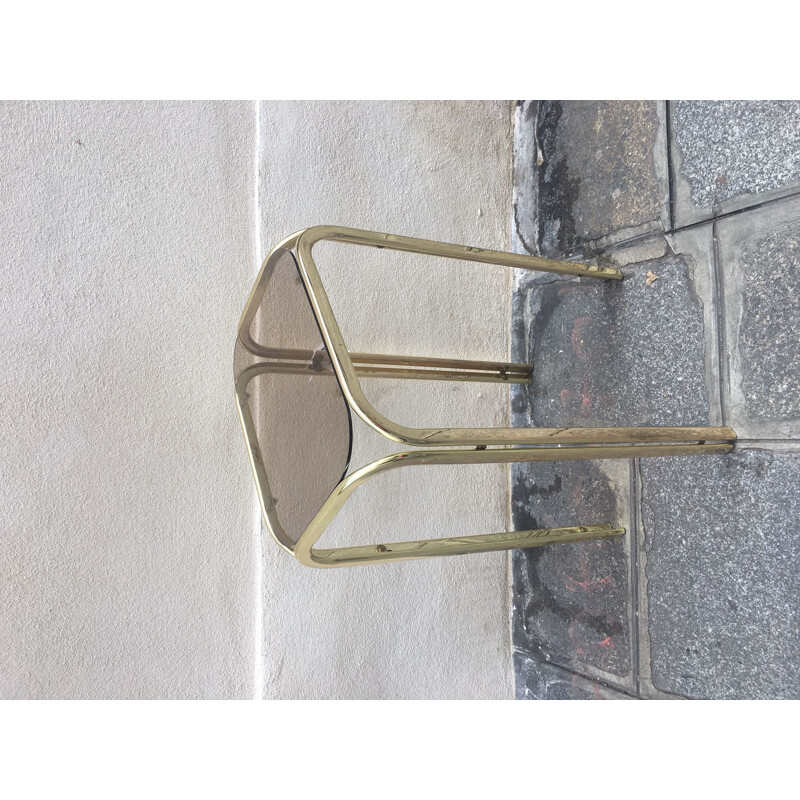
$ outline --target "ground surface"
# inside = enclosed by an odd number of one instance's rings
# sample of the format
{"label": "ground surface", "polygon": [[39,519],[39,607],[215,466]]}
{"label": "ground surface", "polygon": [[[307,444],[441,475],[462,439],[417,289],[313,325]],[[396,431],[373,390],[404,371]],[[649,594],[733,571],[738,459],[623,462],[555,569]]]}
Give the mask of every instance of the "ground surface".
{"label": "ground surface", "polygon": [[734,452],[724,456],[516,465],[512,478],[513,514],[516,528],[613,522],[628,528],[625,538],[514,552],[513,642],[518,698],[800,698],[800,635],[798,631],[800,503],[800,103],[709,102],[528,102],[518,107],[515,174],[516,247],[517,251],[619,266],[626,279],[613,284],[528,275],[517,282],[513,314],[513,358],[535,364],[534,382],[512,394],[512,416],[516,426],[730,424],[740,437]]}

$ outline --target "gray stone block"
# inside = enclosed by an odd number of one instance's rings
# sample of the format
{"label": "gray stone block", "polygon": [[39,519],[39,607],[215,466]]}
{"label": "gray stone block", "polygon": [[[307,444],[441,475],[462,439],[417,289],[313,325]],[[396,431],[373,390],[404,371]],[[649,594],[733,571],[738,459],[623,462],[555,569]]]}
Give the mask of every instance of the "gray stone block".
{"label": "gray stone block", "polygon": [[536,131],[538,184],[538,244],[543,256],[560,257],[648,232],[667,230],[669,222],[669,207],[665,112],[663,103],[650,101],[539,101]]}
{"label": "gray stone block", "polygon": [[651,680],[657,690],[695,698],[800,698],[800,634],[797,609],[800,603],[800,499],[796,490],[800,482],[800,453],[739,450],[728,455],[684,458],[646,459],[641,460],[642,506]]}
{"label": "gray stone block", "polygon": [[515,699],[540,700],[629,700],[634,698],[588,678],[539,661],[517,650],[514,654],[515,691]]}
{"label": "gray stone block", "polygon": [[717,222],[717,232],[725,302],[726,341],[729,354],[728,401],[731,423],[739,435],[746,438],[800,438],[800,198],[793,198]]}
{"label": "gray stone block", "polygon": [[[713,368],[717,358],[716,344],[712,342],[714,318],[711,302],[711,225],[671,238],[672,248],[660,237],[658,250],[651,245],[637,250],[649,257],[661,251],[662,256],[645,261],[628,261],[640,257],[635,250],[620,250],[607,260],[622,265],[625,276],[622,282],[558,281],[545,284],[520,284],[513,306],[512,329],[514,358],[534,364],[533,383],[512,392],[513,423],[544,426],[669,425],[718,424],[719,383]],[[658,276],[648,284],[648,275]]]}
{"label": "gray stone block", "polygon": [[676,225],[681,226],[789,193],[800,191],[800,101],[677,101],[670,104],[671,115],[673,187]]}
{"label": "gray stone block", "polygon": [[[520,282],[512,307],[512,358],[534,363],[533,384],[512,390],[512,424],[551,426],[710,424],[719,423],[718,378],[714,368],[717,350],[713,335],[712,272],[713,243],[710,224],[696,230],[630,247],[618,247],[605,258],[623,269],[623,282],[559,281],[544,284]],[[631,651],[632,631],[632,594],[630,588],[630,538],[518,552],[514,553],[514,644],[544,661],[551,660],[631,691],[634,684]],[[512,510],[516,529],[601,522],[614,522],[630,529],[630,461],[606,461],[516,465],[512,471]],[[648,286],[648,273],[659,277]]]}
{"label": "gray stone block", "polygon": [[[625,537],[513,551],[513,579],[512,636],[514,645],[536,655],[540,660],[565,665],[630,690],[634,686],[631,667],[632,609],[630,586],[630,533]],[[514,465],[512,469],[512,511],[515,528],[519,530],[567,525],[612,522],[630,530],[628,461],[624,460],[531,463]]]}

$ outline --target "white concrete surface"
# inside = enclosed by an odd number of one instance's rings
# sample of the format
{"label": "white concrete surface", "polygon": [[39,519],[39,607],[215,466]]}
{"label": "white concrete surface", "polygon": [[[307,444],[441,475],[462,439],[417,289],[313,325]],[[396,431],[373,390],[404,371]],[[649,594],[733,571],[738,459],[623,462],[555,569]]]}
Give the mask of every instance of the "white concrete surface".
{"label": "white concrete surface", "polygon": [[3,408],[0,561],[0,697],[13,698],[251,697],[254,693],[255,542],[252,535],[250,478],[243,469],[241,439],[231,393],[233,334],[254,262],[255,104],[6,103],[0,106],[0,292]]}
{"label": "white concrete surface", "polygon": [[[304,569],[280,550],[264,531],[263,571],[264,697],[272,698],[511,698],[507,554],[493,554],[327,571]],[[506,103],[264,103],[260,109],[260,214],[263,251],[291,232],[316,224],[337,224],[502,249],[508,249],[511,191],[512,109]],[[329,244],[319,248],[318,265],[349,348],[362,351],[493,359],[507,358],[510,273],[494,268]],[[395,472],[359,489],[321,542],[358,543],[506,530],[507,482],[505,467],[433,467]],[[503,424],[507,419],[507,388],[488,385],[373,381],[367,392],[378,408],[401,422],[422,424]],[[399,449],[355,420],[358,436],[352,464],[360,466],[378,454]]]}
{"label": "white concrete surface", "polygon": [[[0,539],[0,697],[400,697],[457,698],[512,697],[506,554],[495,554],[322,572],[300,567],[262,531],[232,396],[232,356],[235,326],[264,251],[293,230],[319,223],[338,223],[496,248],[508,248],[511,192],[511,108],[505,103],[166,103],[0,104],[0,238],[3,435],[0,439],[2,532]],[[509,274],[475,265],[438,265],[376,251],[351,251],[320,250],[320,266],[345,335],[354,349],[483,358],[507,357]],[[398,471],[356,492],[326,541],[429,537],[505,530],[508,481],[503,467]],[[403,422],[501,424],[507,419],[504,388],[440,383],[390,385],[374,381],[369,390],[378,407]],[[392,446],[364,428],[353,461],[363,462]]]}

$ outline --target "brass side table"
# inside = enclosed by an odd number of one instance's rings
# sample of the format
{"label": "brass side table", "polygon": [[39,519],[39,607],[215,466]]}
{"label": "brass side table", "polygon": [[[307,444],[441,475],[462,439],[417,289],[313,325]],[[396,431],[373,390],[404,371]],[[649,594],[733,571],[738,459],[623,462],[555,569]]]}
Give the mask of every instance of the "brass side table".
{"label": "brass side table", "polygon": [[[318,225],[285,238],[268,254],[240,319],[234,359],[236,401],[265,522],[275,540],[305,566],[333,567],[509,549],[624,535],[625,530],[610,524],[509,532],[444,539],[375,544],[333,549],[313,548],[323,531],[356,488],[372,477],[392,469],[422,465],[467,464],[711,454],[731,451],[736,434],[727,427],[456,428],[434,429],[404,427],[388,419],[367,400],[359,382],[364,377],[519,383],[530,383],[532,366],[526,364],[382,355],[350,352],[342,337],[312,255],[314,244],[324,240],[602,280],[621,280],[619,270],[340,227]],[[409,449],[349,471],[352,442],[352,412],[372,429]]]}

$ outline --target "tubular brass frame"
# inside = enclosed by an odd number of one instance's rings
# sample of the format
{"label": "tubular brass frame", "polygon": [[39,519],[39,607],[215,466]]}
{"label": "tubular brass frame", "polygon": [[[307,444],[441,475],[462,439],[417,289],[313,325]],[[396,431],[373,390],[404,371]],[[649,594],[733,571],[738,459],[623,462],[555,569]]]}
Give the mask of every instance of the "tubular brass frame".
{"label": "tubular brass frame", "polygon": [[[306,566],[333,567],[489,551],[623,535],[625,531],[611,524],[503,533],[323,550],[312,547],[353,491],[371,477],[400,466],[493,463],[723,453],[731,450],[737,434],[728,427],[474,428],[411,428],[395,423],[377,411],[366,398],[359,382],[364,377],[530,383],[533,366],[524,364],[392,356],[348,352],[312,255],[313,246],[323,240],[470,261],[479,263],[598,279],[619,280],[623,277],[619,270],[334,226],[316,226],[296,233],[279,243],[266,258],[238,325],[239,343],[257,357],[273,359],[268,365],[257,364],[242,371],[235,384],[236,399],[264,519],[276,541]],[[252,416],[247,405],[249,380],[262,371],[306,372],[312,353],[264,347],[252,340],[250,329],[278,257],[289,251],[293,254],[327,351],[326,367],[334,372],[349,408],[373,429],[392,441],[416,447],[459,448],[401,452],[375,461],[343,477],[296,543],[284,533],[275,515]]]}

